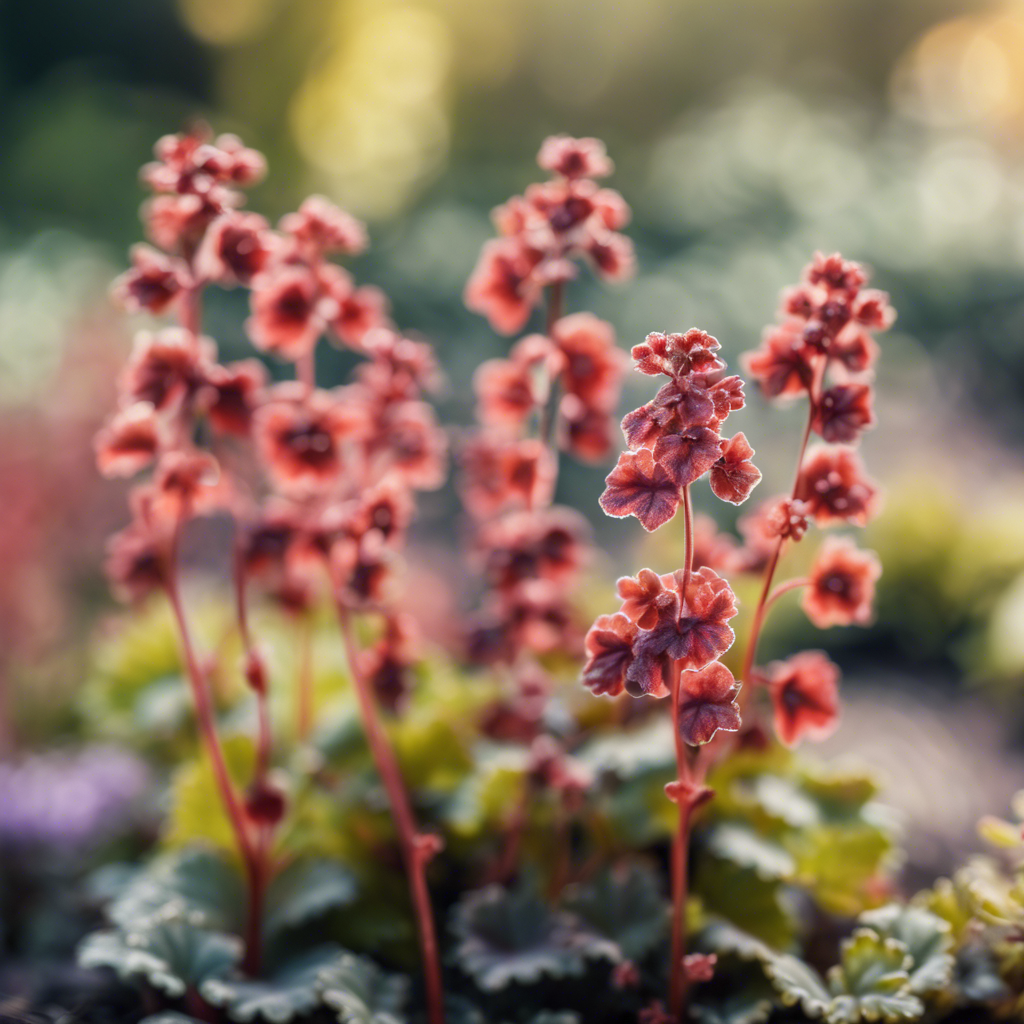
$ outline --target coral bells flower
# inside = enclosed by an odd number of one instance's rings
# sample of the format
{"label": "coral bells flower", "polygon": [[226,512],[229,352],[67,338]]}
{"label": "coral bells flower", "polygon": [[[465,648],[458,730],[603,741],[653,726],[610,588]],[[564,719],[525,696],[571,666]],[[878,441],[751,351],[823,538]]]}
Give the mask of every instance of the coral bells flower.
{"label": "coral bells flower", "polygon": [[586,554],[585,542],[588,532],[586,521],[573,510],[564,507],[535,511],[514,512],[484,525],[477,538],[477,546],[484,556],[486,575],[494,587],[507,588],[527,579],[544,578],[562,586],[571,582],[583,566]]}
{"label": "coral bells flower", "polygon": [[133,312],[144,310],[155,315],[163,314],[191,285],[191,276],[186,263],[181,259],[163,254],[144,244],[133,246],[131,253],[132,267],[114,281],[111,291],[114,299],[126,309]]}
{"label": "coral bells flower", "polygon": [[838,722],[839,707],[838,696],[839,670],[822,651],[807,651],[795,655],[784,661],[773,662],[767,667],[765,679],[770,691],[775,711],[775,729],[780,740],[787,746],[793,746],[805,737],[818,740],[825,738],[833,732]]}
{"label": "coral bells flower", "polygon": [[849,448],[820,446],[809,451],[802,466],[795,496],[805,503],[809,514],[820,527],[839,522],[848,522],[863,526],[877,510],[880,498],[878,488],[865,474],[863,465],[856,452]]}
{"label": "coral bells flower", "polygon": [[478,398],[477,409],[478,419],[485,424],[519,429],[529,418],[543,401],[544,395],[541,389],[541,382],[530,364],[514,359],[490,359],[480,364],[474,375],[473,386]]}
{"label": "coral bells flower", "polygon": [[262,403],[269,376],[264,366],[259,360],[250,359],[224,365],[216,364],[210,368],[200,401],[214,430],[220,433],[245,437],[249,435],[254,411]]}
{"label": "coral bells flower", "polygon": [[801,605],[812,622],[821,629],[836,625],[866,624],[871,620],[875,583],[881,574],[881,564],[874,552],[860,551],[848,538],[828,538],[821,547],[809,574],[809,579]]}
{"label": "coral bells flower", "polygon": [[381,472],[392,472],[402,479],[407,486],[419,490],[432,490],[442,486],[446,473],[447,438],[437,422],[433,408],[425,402],[407,401],[387,408],[383,422],[379,426],[377,440],[374,444]]}
{"label": "coral bells flower", "polygon": [[317,279],[309,269],[298,265],[284,265],[264,274],[255,281],[251,295],[252,315],[247,322],[247,330],[254,345],[260,349],[290,360],[296,360],[309,353],[327,326],[321,305],[322,295]]}
{"label": "coral bells flower", "polygon": [[679,733],[684,742],[692,746],[707,744],[719,730],[733,732],[740,728],[740,711],[735,699],[740,687],[729,670],[717,660],[698,671],[683,672],[680,676],[678,719]]}
{"label": "coral bells flower", "polygon": [[622,614],[600,616],[588,632],[585,641],[587,660],[582,673],[582,682],[596,695],[606,694],[614,697],[621,694],[625,687],[625,677],[633,659],[633,645],[638,633],[637,624]]}
{"label": "coral bells flower", "polygon": [[875,421],[872,405],[872,388],[866,384],[849,383],[837,385],[825,391],[816,404],[813,425],[814,430],[826,441],[832,443],[851,443],[858,440],[862,431],[873,425]]}
{"label": "coral bells flower", "polygon": [[271,476],[283,490],[328,490],[337,483],[343,468],[343,443],[364,427],[364,414],[360,406],[348,401],[342,388],[332,392],[318,390],[299,396],[290,385],[278,385],[271,400],[256,412],[253,425],[257,448]]}
{"label": "coral bells flower", "polygon": [[554,489],[555,469],[553,457],[544,444],[535,439],[511,441],[485,434],[474,438],[463,446],[461,454],[463,473],[462,497],[467,508],[476,518],[484,518],[511,507],[534,508],[549,502]]}
{"label": "coral bells flower", "polygon": [[221,474],[219,466],[213,457],[205,453],[194,451],[175,450],[164,455],[157,468],[152,491],[151,514],[171,523],[225,506],[229,492],[227,481]]}
{"label": "coral bells flower", "polygon": [[614,447],[614,429],[615,423],[609,413],[593,408],[589,408],[575,395],[570,394],[562,397],[559,406],[559,446],[581,460],[591,462],[603,462]]}
{"label": "coral bells flower", "polygon": [[614,165],[607,155],[604,143],[596,138],[573,138],[567,135],[550,136],[544,140],[537,158],[538,165],[543,169],[569,179],[608,177],[613,171]]}
{"label": "coral bells flower", "polygon": [[514,334],[525,326],[534,307],[540,299],[542,284],[532,275],[543,254],[522,245],[517,239],[498,239],[485,243],[478,263],[466,285],[464,301],[468,309],[486,316],[492,328],[501,334]]}
{"label": "coral bells flower", "polygon": [[[694,426],[681,433],[660,437],[654,447],[654,457],[659,466],[666,471],[676,487],[682,488],[694,482],[718,464],[722,463],[721,479],[727,483],[730,479],[727,474],[734,476],[736,486],[740,486],[744,478],[749,479],[751,469],[756,472],[750,463],[736,462],[724,462],[722,443],[717,433],[706,427]],[[733,448],[734,458],[740,458],[741,448],[737,446]],[[723,487],[725,493],[730,493],[729,488]]]}
{"label": "coral bells flower", "polygon": [[760,348],[742,355],[741,362],[748,375],[756,380],[764,393],[769,398],[798,395],[809,391],[813,377],[813,371],[811,363],[812,353],[804,341],[802,324],[798,321],[788,321],[778,326],[767,329]]}
{"label": "coral bells flower", "polygon": [[641,569],[636,577],[622,577],[617,581],[616,588],[618,595],[622,601],[620,611],[637,624],[641,629],[652,629],[658,622],[663,610],[672,609],[678,602],[678,593],[672,588],[675,581],[671,575],[662,576],[649,569]]}
{"label": "coral bells flower", "polygon": [[165,541],[150,528],[140,522],[134,522],[125,529],[111,537],[107,545],[106,574],[118,597],[122,600],[136,602],[163,588],[169,579],[169,565]]}
{"label": "coral bells flower", "polygon": [[331,294],[337,304],[337,312],[330,317],[330,326],[334,334],[344,344],[354,348],[360,348],[369,332],[387,325],[389,304],[386,296],[382,290],[373,286],[352,287],[350,282],[348,287],[341,291],[332,288]]}
{"label": "coral bells flower", "polygon": [[365,226],[358,220],[323,197],[314,195],[304,200],[297,212],[285,215],[280,222],[281,230],[295,239],[306,253],[316,256],[337,252],[353,255],[363,252],[368,244]]}
{"label": "coral bells flower", "polygon": [[95,441],[97,464],[100,471],[105,477],[130,477],[144,469],[153,462],[161,446],[162,436],[161,424],[152,405],[147,402],[138,402],[115,414],[97,435]]}
{"label": "coral bells flower", "polygon": [[617,403],[626,360],[625,354],[616,347],[614,330],[610,324],[586,312],[563,317],[555,323],[552,329],[552,339],[564,358],[564,368],[561,374],[562,387],[567,394],[576,396],[587,408],[605,411],[612,410]]}
{"label": "coral bells flower", "polygon": [[256,275],[266,269],[275,249],[275,240],[265,219],[258,214],[233,211],[215,219],[208,228],[196,254],[194,264],[198,277],[225,285],[241,285],[250,286]]}
{"label": "coral bells flower", "polygon": [[173,408],[191,397],[206,381],[215,353],[213,342],[207,338],[196,339],[190,332],[180,328],[166,328],[156,333],[140,332],[136,336],[131,354],[119,379],[119,390],[124,399],[150,403],[158,412]]}
{"label": "coral bells flower", "polygon": [[725,363],[715,354],[721,347],[717,339],[697,328],[692,328],[686,332],[665,334],[658,331],[648,334],[644,342],[633,347],[631,353],[639,371],[644,374],[655,375],[663,374],[675,379],[695,374],[712,374],[724,369]]}
{"label": "coral bells flower", "polygon": [[660,608],[657,623],[650,629],[641,631],[634,646],[635,659],[627,675],[626,687],[632,695],[661,692],[666,686],[671,662],[678,662],[683,670],[700,670],[726,652],[736,636],[727,621],[737,614],[735,596],[726,581],[706,566],[693,573],[686,594],[681,593],[683,572],[677,572],[671,577],[675,598]]}
{"label": "coral bells flower", "polygon": [[599,500],[601,507],[607,515],[618,518],[634,515],[648,532],[654,531],[672,518],[680,504],[679,487],[666,470],[657,462],[650,450],[642,448],[635,452],[629,451],[621,453],[616,466],[606,478],[606,488]]}
{"label": "coral bells flower", "polygon": [[740,504],[746,501],[753,489],[761,479],[761,473],[750,460],[755,453],[742,433],[738,433],[734,437],[723,442],[721,446],[721,457],[710,469],[710,486],[717,497],[733,504]]}

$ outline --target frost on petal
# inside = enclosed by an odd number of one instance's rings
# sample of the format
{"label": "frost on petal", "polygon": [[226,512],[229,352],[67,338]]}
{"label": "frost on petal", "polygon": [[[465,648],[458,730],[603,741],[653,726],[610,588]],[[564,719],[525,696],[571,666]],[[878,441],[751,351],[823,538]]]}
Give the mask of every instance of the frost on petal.
{"label": "frost on petal", "polygon": [[625,614],[601,615],[587,633],[585,644],[587,657],[582,676],[583,683],[596,694],[618,695],[623,691],[626,673],[633,659],[632,645],[637,633],[637,626]]}
{"label": "frost on petal", "polygon": [[769,397],[790,396],[805,393],[811,384],[813,374],[810,361],[812,356],[805,343],[803,325],[797,321],[787,321],[781,325],[768,329],[759,349],[744,354],[741,361],[746,372],[757,381],[765,395]]}
{"label": "frost on petal", "polygon": [[820,399],[815,411],[813,425],[816,432],[826,441],[832,443],[851,443],[857,441],[864,430],[874,425],[875,420],[872,404],[872,388],[866,384],[851,383],[837,385],[826,390]]}
{"label": "frost on petal", "polygon": [[606,478],[606,488],[599,500],[604,513],[617,518],[634,515],[648,532],[655,530],[673,517],[680,503],[678,487],[646,448],[635,452],[626,451],[620,454],[617,465]]}
{"label": "frost on petal", "polygon": [[636,577],[623,577],[618,580],[616,587],[618,595],[623,603],[620,610],[642,629],[650,629],[656,624],[663,611],[673,605],[678,606],[679,597],[678,593],[666,587],[661,576],[649,569],[641,569]]}
{"label": "frost on petal", "polygon": [[716,496],[723,500],[737,505],[746,501],[753,489],[761,479],[761,474],[751,461],[754,451],[746,440],[745,435],[741,432],[722,443],[722,456],[710,470],[710,485]]}
{"label": "frost on petal", "polygon": [[679,488],[689,485],[709,471],[719,460],[722,455],[721,440],[715,431],[705,427],[690,427],[686,432],[662,437],[655,443],[654,458]]}
{"label": "frost on petal", "polygon": [[802,466],[795,497],[806,504],[808,513],[820,527],[839,522],[848,522],[863,526],[877,510],[880,500],[879,488],[865,473],[863,463],[853,449],[837,446],[818,446],[808,453]]}
{"label": "frost on petal", "polygon": [[678,726],[682,739],[688,744],[696,746],[709,742],[718,730],[737,731],[740,726],[740,711],[735,699],[740,687],[729,670],[717,660],[698,671],[686,671],[680,675]]}

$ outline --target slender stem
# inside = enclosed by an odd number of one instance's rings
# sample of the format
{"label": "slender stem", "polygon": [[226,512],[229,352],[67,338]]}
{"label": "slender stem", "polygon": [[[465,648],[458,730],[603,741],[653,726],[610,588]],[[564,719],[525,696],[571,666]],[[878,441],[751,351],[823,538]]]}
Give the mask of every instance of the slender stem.
{"label": "slender stem", "polygon": [[372,689],[361,668],[358,647],[352,630],[349,610],[339,601],[337,607],[341,633],[366,735],[377,769],[388,795],[392,815],[400,840],[416,916],[423,966],[429,1024],[444,1024],[443,998],[439,951],[432,909],[425,874],[427,859],[423,852],[418,828],[397,759],[381,723]]}
{"label": "slender stem", "polygon": [[[741,679],[749,684],[751,674],[755,661],[758,644],[766,613],[770,604],[771,587],[785,540],[780,536],[766,568],[761,594],[756,607],[746,648]],[[805,455],[813,427],[819,392],[826,372],[829,360],[827,355],[820,360],[808,390],[808,412],[799,450],[791,493],[791,500],[797,497]],[[741,706],[748,699],[752,688],[748,685],[741,694]]]}
{"label": "slender stem", "polygon": [[[687,867],[692,807],[690,796],[680,784],[677,788],[676,798],[679,810],[678,827],[673,838],[671,857],[671,870],[673,909],[672,914],[669,1009],[677,1021],[682,1021],[686,992],[684,962],[686,943],[686,908],[688,893],[688,878]],[[671,694],[673,731],[678,784],[691,782],[691,774],[686,746],[683,741],[679,725],[681,665],[674,661],[672,668]],[[692,572],[693,545],[692,524],[692,508],[689,486],[683,487],[684,533],[685,540],[683,594],[684,603]]]}
{"label": "slender stem", "polygon": [[767,611],[780,598],[786,593],[791,591],[808,585],[811,580],[807,577],[800,577],[788,580],[776,586],[765,602],[765,610]]}
{"label": "slender stem", "polygon": [[246,672],[257,702],[258,727],[257,752],[254,777],[257,782],[263,782],[270,764],[272,745],[272,732],[264,662],[253,641],[249,624],[245,565],[240,545],[236,542],[234,563],[234,583],[236,611],[240,635],[246,658]]}

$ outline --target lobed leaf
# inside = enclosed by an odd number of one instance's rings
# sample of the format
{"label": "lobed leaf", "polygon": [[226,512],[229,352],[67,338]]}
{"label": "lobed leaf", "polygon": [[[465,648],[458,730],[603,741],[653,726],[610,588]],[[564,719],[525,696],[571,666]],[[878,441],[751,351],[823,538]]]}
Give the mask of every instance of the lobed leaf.
{"label": "lobed leaf", "polygon": [[339,1024],[403,1024],[405,1018],[402,1012],[407,996],[407,981],[404,977],[386,974],[370,960],[345,951],[330,965],[320,970],[317,981],[323,1003],[335,1011]]}
{"label": "lobed leaf", "polygon": [[268,938],[311,921],[339,907],[351,904],[357,895],[356,879],[350,870],[336,862],[323,859],[296,861],[275,877],[268,889],[264,929]]}

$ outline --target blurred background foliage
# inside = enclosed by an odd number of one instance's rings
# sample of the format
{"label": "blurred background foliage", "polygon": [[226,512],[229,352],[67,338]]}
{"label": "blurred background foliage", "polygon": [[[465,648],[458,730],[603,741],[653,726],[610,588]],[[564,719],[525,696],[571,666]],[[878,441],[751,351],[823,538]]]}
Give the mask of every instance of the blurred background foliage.
{"label": "blurred background foliage", "polygon": [[[89,438],[106,407],[131,328],[109,306],[104,289],[138,236],[136,172],[157,136],[202,117],[267,152],[271,173],[249,204],[275,220],[314,189],[369,219],[374,246],[354,270],[388,290],[397,322],[432,339],[449,376],[443,413],[457,424],[473,417],[467,385],[475,365],[508,346],[461,306],[461,289],[490,227],[489,209],[535,177],[534,153],[551,131],[603,136],[618,166],[612,182],[634,207],[639,277],[610,292],[580,281],[569,302],[612,320],[626,348],[650,330],[701,326],[717,335],[733,365],[773,318],[777,295],[817,247],[868,262],[901,313],[880,365],[880,426],[865,443],[867,462],[889,491],[885,511],[868,535],[886,565],[875,628],[814,634],[793,605],[781,604],[765,653],[825,642],[873,702],[904,692],[952,700],[963,684],[985,683],[982,699],[1001,710],[994,746],[1020,734],[1024,632],[1024,4],[933,0],[796,0],[784,5],[758,0],[82,0],[6,0],[0,9],[0,459],[4,491],[0,517],[0,676],[23,735],[40,737],[72,720],[58,711],[83,675],[85,637],[108,600],[98,573],[103,536],[124,516],[121,492],[94,479]],[[636,524],[595,518],[603,471],[566,466],[560,496],[593,518],[603,553],[587,603],[606,611],[611,574],[635,565]],[[742,416],[766,477],[761,496],[786,485],[797,440],[797,418],[754,399]],[[422,538],[434,565],[451,564],[456,503],[451,487],[426,503]],[[228,355],[242,352],[240,295],[212,295],[207,327]],[[647,398],[647,386],[635,378],[624,396],[625,409]],[[904,728],[896,703],[871,729]],[[931,734],[958,743],[957,723],[947,716]],[[990,791],[984,809],[999,809],[1011,779]],[[325,375],[345,370],[339,354],[325,357]],[[667,566],[672,539],[648,556]]]}

